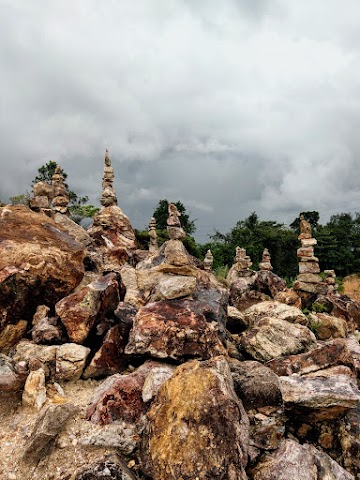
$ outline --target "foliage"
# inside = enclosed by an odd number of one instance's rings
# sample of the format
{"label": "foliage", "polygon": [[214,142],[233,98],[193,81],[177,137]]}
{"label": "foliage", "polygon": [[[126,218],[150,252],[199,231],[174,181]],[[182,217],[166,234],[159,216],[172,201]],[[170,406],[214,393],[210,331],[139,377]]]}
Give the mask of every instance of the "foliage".
{"label": "foliage", "polygon": [[30,195],[27,191],[26,193],[17,195],[9,198],[10,204],[13,205],[24,205],[29,206],[30,202]]}
{"label": "foliage", "polygon": [[312,229],[316,229],[318,225],[319,219],[319,213],[316,211],[303,211],[305,212],[301,212],[299,216],[290,224],[290,228],[294,230],[295,232],[299,234],[300,228],[300,216],[303,215],[305,220],[310,223]]}
{"label": "foliage", "polygon": [[[156,219],[157,229],[162,230],[166,230],[167,226],[168,211],[168,207],[169,203],[167,199],[163,199],[159,201],[159,202],[152,216]],[[189,216],[186,212],[186,207],[179,201],[173,202],[176,206],[181,215],[180,220],[182,227],[189,236],[194,233],[196,229],[194,220],[190,220]]]}
{"label": "foliage", "polygon": [[316,313],[328,313],[329,309],[324,305],[318,302],[314,302],[312,305],[312,311]]}

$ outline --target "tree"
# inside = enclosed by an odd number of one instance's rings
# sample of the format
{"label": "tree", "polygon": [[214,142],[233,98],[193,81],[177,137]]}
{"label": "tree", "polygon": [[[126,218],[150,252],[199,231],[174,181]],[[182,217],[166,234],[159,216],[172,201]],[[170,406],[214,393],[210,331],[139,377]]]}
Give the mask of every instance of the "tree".
{"label": "tree", "polygon": [[[167,228],[168,208],[169,203],[167,199],[163,199],[159,201],[159,202],[152,216],[156,219],[157,229],[161,230],[165,230]],[[176,206],[178,210],[181,214],[180,221],[183,229],[188,235],[192,235],[196,229],[194,220],[190,220],[189,216],[186,212],[186,207],[179,201],[173,202]]]}
{"label": "tree", "polygon": [[[68,206],[70,214],[70,218],[75,222],[80,224],[83,219],[88,218],[92,218],[99,210],[99,208],[89,204],[87,204],[88,196],[78,196],[75,192],[70,190],[68,185],[65,181],[68,176],[66,172],[62,169],[61,170],[64,180],[64,184],[66,188],[69,199],[69,204]],[[51,184],[52,180],[52,176],[54,175],[57,164],[55,161],[50,160],[46,165],[44,165],[38,169],[38,173],[32,182],[32,185],[39,182],[43,182]]]}
{"label": "tree", "polygon": [[30,195],[27,191],[25,194],[20,194],[9,198],[10,204],[13,205],[24,205],[29,206],[30,200]]}
{"label": "tree", "polygon": [[303,215],[305,220],[309,222],[312,228],[315,229],[318,227],[319,217],[319,213],[316,211],[306,211],[300,213],[299,217],[295,218],[295,220],[290,224],[290,228],[297,232],[298,234],[300,231],[300,215]]}

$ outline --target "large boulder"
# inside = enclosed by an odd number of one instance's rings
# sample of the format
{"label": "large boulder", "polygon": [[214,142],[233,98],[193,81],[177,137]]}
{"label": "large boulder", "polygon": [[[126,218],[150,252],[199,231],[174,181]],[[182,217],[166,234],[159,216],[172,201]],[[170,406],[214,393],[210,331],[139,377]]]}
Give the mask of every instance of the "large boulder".
{"label": "large boulder", "polygon": [[354,480],[354,477],[333,460],[325,453],[308,444],[301,445],[290,439],[283,441],[279,449],[270,455],[264,456],[252,471],[252,480],[328,480],[332,479],[341,480]]}
{"label": "large boulder", "polygon": [[298,323],[303,325],[307,325],[308,321],[306,316],[302,312],[300,309],[277,301],[265,301],[250,307],[244,311],[244,320],[248,325],[252,325],[258,320],[264,317],[271,317],[276,318],[287,321],[293,323]]}
{"label": "large boulder", "polygon": [[21,319],[30,319],[35,311],[37,305],[44,303],[48,305],[53,305],[60,299],[72,292],[80,282],[84,274],[84,265],[85,249],[50,218],[42,213],[35,213],[25,206],[8,206],[0,208],[0,331],[9,323],[16,323]]}
{"label": "large boulder", "polygon": [[314,335],[307,327],[297,324],[292,324],[286,321],[269,317],[265,317],[260,320],[251,328],[245,332],[240,337],[240,348],[254,359],[263,362],[279,357],[303,352],[315,347],[316,343],[316,339]]}
{"label": "large boulder", "polygon": [[65,327],[71,342],[79,343],[80,344],[84,342],[95,323],[103,318],[108,314],[114,312],[119,302],[119,292],[117,278],[115,273],[109,273],[84,287],[59,301],[56,305],[55,309]]}
{"label": "large boulder", "polygon": [[327,340],[333,338],[346,338],[348,334],[347,322],[342,318],[335,317],[331,315],[324,313],[313,313],[309,315],[310,326],[314,332],[317,338],[321,340]]}
{"label": "large boulder", "polygon": [[171,378],[162,385],[148,415],[147,440],[147,470],[154,480],[167,480],[171,478],[196,478],[203,480],[212,478],[222,480],[228,479],[237,480],[247,480],[246,472],[249,421],[242,405],[235,395],[230,370],[224,357],[218,357],[204,362],[190,361],[179,367]]}
{"label": "large boulder", "polygon": [[205,307],[200,301],[182,300],[175,300],[171,301],[162,301],[148,304],[140,308],[135,318],[133,327],[129,336],[129,341],[125,349],[125,353],[131,355],[140,355],[164,359],[173,359],[177,360],[185,358],[198,357],[205,359],[225,353],[225,349],[218,334],[219,326],[216,321],[208,321],[204,311]]}

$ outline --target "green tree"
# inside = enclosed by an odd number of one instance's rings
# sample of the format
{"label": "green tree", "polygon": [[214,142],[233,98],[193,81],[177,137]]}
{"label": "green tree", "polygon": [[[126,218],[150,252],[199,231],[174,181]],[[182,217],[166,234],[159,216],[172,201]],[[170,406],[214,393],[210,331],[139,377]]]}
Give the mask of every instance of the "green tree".
{"label": "green tree", "polygon": [[[156,219],[157,229],[161,230],[165,230],[167,228],[168,208],[169,203],[167,199],[163,199],[159,201],[159,202],[152,216]],[[176,206],[178,210],[181,214],[180,221],[183,229],[188,235],[192,235],[196,229],[194,220],[190,220],[189,216],[186,212],[186,207],[179,201],[173,202]]]}
{"label": "green tree", "polygon": [[10,204],[13,205],[24,205],[29,206],[30,200],[30,195],[27,191],[25,194],[20,194],[9,198]]}
{"label": "green tree", "polygon": [[310,223],[311,227],[316,230],[319,224],[319,213],[316,211],[306,211],[300,213],[299,217],[295,218],[295,220],[290,224],[290,228],[299,233],[300,229],[300,215],[303,215],[306,221]]}

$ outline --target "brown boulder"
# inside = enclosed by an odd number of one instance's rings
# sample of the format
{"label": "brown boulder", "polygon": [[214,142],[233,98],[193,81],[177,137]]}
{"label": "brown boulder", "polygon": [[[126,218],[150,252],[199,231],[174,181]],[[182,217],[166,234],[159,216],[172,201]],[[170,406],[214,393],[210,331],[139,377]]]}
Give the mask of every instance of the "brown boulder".
{"label": "brown boulder", "polygon": [[348,334],[347,324],[345,320],[342,318],[335,317],[325,313],[317,313],[315,314],[310,314],[309,317],[310,322],[309,326],[314,332],[316,337],[321,340],[327,340],[333,338],[346,338]]}
{"label": "brown boulder", "polygon": [[247,459],[249,421],[241,403],[237,398],[234,391],[229,367],[224,357],[217,357],[204,362],[191,361],[180,366],[169,380],[162,385],[148,415],[147,440],[147,470],[154,480],[167,480],[171,478],[181,478],[205,480],[211,478],[221,480],[229,479],[236,480],[247,480],[245,470]]}
{"label": "brown boulder", "polygon": [[207,321],[204,310],[204,305],[200,302],[188,300],[175,300],[171,301],[163,301],[152,303],[140,308],[135,318],[133,327],[130,332],[129,341],[124,352],[130,355],[144,355],[164,359],[169,358],[178,360],[183,358],[198,357],[205,359],[225,353],[225,349],[218,335],[219,325],[214,321]]}
{"label": "brown boulder", "polygon": [[270,271],[258,271],[256,277],[256,289],[263,293],[267,294],[273,298],[280,292],[286,289],[286,282],[282,278]]}
{"label": "brown boulder", "polygon": [[31,319],[37,305],[43,303],[53,305],[61,298],[69,294],[80,282],[84,274],[83,262],[85,255],[84,247],[67,234],[50,218],[42,213],[35,213],[25,206],[8,206],[0,208],[0,330],[8,323],[15,323],[20,319]]}
{"label": "brown boulder", "polygon": [[65,327],[71,341],[80,344],[84,342],[95,323],[114,311],[119,302],[119,291],[115,273],[109,273],[61,300],[56,304],[55,309]]}

